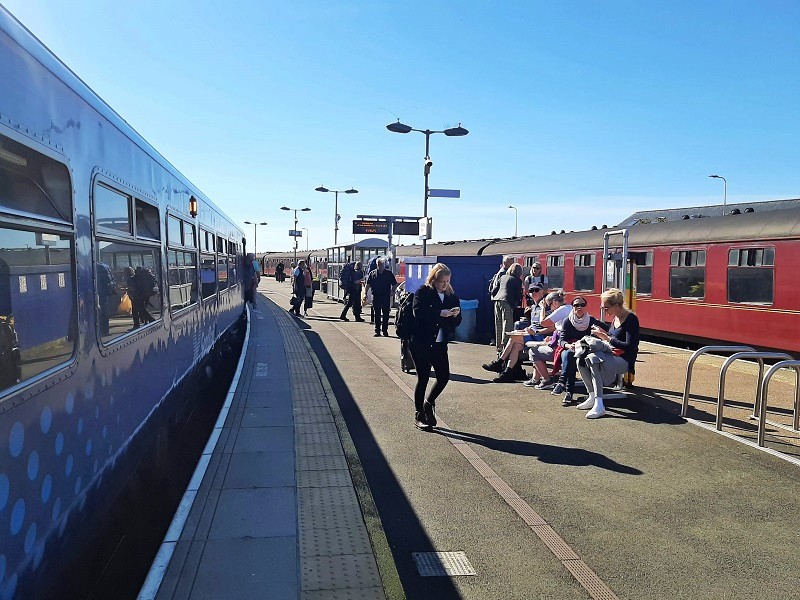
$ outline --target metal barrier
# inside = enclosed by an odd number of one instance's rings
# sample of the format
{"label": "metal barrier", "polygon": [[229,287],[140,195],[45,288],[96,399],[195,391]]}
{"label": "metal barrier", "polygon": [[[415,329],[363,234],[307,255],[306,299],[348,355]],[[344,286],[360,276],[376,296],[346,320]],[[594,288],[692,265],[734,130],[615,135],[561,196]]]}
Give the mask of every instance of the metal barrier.
{"label": "metal barrier", "polygon": [[723,414],[724,404],[725,376],[728,369],[736,360],[750,358],[754,358],[758,360],[759,366],[759,376],[753,414],[756,418],[760,414],[761,402],[762,385],[764,377],[764,358],[792,360],[794,358],[790,355],[785,353],[767,352],[756,352],[739,352],[729,357],[724,363],[720,371],[719,392],[717,403],[716,428],[720,432],[722,429]]}
{"label": "metal barrier", "polygon": [[796,373],[795,398],[793,410],[793,430],[798,431],[800,424],[800,360],[784,360],[770,367],[763,379],[760,389],[762,402],[758,414],[759,422],[757,444],[762,447],[765,445],[764,439],[765,435],[768,389],[769,383],[773,375],[778,371],[784,368],[793,368]]}
{"label": "metal barrier", "polygon": [[688,362],[686,380],[684,390],[681,414],[682,417],[686,417],[688,411],[690,387],[694,362],[702,355],[714,352],[731,352],[754,351],[754,348],[747,346],[704,346],[693,353]]}

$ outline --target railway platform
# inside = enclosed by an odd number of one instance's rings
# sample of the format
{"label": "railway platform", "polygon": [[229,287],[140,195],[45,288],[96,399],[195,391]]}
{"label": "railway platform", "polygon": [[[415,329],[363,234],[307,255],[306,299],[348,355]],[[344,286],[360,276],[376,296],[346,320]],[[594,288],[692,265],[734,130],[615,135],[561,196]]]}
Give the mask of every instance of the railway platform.
{"label": "railway platform", "polygon": [[[716,384],[723,358],[706,356],[695,364],[689,418],[679,416],[689,351],[642,343],[635,388],[625,399],[607,401],[607,417],[593,421],[551,394],[514,384],[494,384],[480,365],[493,357],[490,346],[460,343],[450,345],[451,381],[437,403],[438,428],[429,434],[413,428],[413,376],[400,371],[398,339],[373,337],[369,323],[339,321],[342,305],[317,296],[307,319],[288,315],[290,286],[264,278],[259,289],[261,318],[253,320],[259,341],[254,356],[248,355],[239,385],[265,407],[245,400],[233,409],[220,440],[221,456],[213,456],[197,496],[205,496],[204,508],[193,507],[165,574],[158,598],[258,597],[459,599],[660,599],[799,598],[796,573],[800,570],[795,512],[800,491],[798,435],[770,426],[766,452],[754,446],[756,422],[748,417],[755,392],[756,368],[739,362],[729,371],[723,436],[713,430]],[[266,483],[250,479],[267,467],[236,461],[237,450],[258,451],[241,432],[258,417],[266,419],[274,396],[283,400],[282,445],[261,448],[262,458],[290,450],[292,434],[296,459],[294,482],[289,467],[273,485],[284,490],[283,500],[264,491],[259,499],[220,511],[228,483],[242,489]],[[791,422],[794,376],[775,377],[770,389],[770,422]],[[309,473],[300,444],[314,438],[314,452],[341,452],[340,458],[322,461]],[[303,535],[305,498],[315,503],[316,533]],[[326,438],[304,431],[308,419],[322,415]],[[307,539],[330,544],[316,557],[307,556]],[[335,493],[305,492],[310,480],[336,488]],[[302,581],[318,581],[329,568],[332,584],[305,589]],[[263,523],[274,520],[286,529],[266,532]],[[281,543],[281,552],[259,550],[257,539],[265,546]],[[355,510],[346,517],[335,516],[345,505]],[[259,368],[272,379],[259,384]],[[304,417],[307,401],[319,403]]]}

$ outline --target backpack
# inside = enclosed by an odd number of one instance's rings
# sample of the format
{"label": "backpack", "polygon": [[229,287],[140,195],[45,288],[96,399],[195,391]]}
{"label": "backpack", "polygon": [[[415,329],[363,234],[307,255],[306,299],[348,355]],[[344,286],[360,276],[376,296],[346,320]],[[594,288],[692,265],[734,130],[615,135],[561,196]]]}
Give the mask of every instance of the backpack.
{"label": "backpack", "polygon": [[341,288],[345,290],[349,289],[353,281],[354,267],[353,263],[346,263],[342,268],[339,278],[339,283]]}
{"label": "backpack", "polygon": [[413,306],[414,294],[408,292],[400,301],[397,314],[395,321],[397,337],[402,340],[407,340],[412,338],[415,326],[415,319],[413,311]]}
{"label": "backpack", "polygon": [[141,266],[137,266],[134,273],[134,280],[143,297],[148,298],[159,293],[158,283],[156,277],[150,268]]}
{"label": "backpack", "polygon": [[98,271],[97,269],[98,291],[99,295],[103,297],[107,297],[117,293],[117,287],[115,278],[110,268],[107,264],[100,262],[97,263]]}

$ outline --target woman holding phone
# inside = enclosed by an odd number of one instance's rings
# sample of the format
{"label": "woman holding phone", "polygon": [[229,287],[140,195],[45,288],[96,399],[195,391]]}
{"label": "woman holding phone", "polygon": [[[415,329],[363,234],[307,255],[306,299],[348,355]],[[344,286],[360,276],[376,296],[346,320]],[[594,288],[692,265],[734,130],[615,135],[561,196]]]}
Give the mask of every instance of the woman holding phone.
{"label": "woman holding phone", "polygon": [[[417,379],[415,390],[415,427],[424,430],[429,430],[436,425],[435,410],[435,401],[447,385],[450,376],[447,343],[453,338],[455,329],[462,321],[460,303],[450,284],[451,270],[441,262],[432,267],[424,285],[415,292],[413,301],[414,331],[410,345],[410,350],[416,367]],[[427,398],[425,398],[431,367],[434,369],[436,381]]]}

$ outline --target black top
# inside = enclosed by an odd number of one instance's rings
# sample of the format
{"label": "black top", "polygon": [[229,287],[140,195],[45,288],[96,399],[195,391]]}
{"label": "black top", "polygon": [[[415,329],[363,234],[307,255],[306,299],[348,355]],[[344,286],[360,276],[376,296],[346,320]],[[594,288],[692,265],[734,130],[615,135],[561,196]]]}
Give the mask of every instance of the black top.
{"label": "black top", "polygon": [[385,268],[382,272],[377,269],[369,273],[365,284],[371,289],[374,297],[382,299],[390,299],[393,286],[397,285],[395,277],[391,271]]}
{"label": "black top", "polygon": [[456,294],[444,294],[444,301],[440,300],[439,293],[433,288],[423,284],[414,294],[413,309],[415,319],[413,339],[414,344],[431,346],[435,342],[440,326],[443,330],[445,343],[454,337],[455,329],[462,321],[461,313],[454,317],[441,317],[440,312],[445,309],[450,309],[456,306],[460,307],[460,302]]}
{"label": "black top", "polygon": [[575,328],[569,318],[564,319],[562,326],[562,332],[560,337],[559,344],[563,346],[568,343],[572,343],[580,339],[586,335],[591,335],[591,327],[595,325],[608,332],[608,324],[601,322],[593,317],[590,317],[589,325],[586,330],[582,331]]}
{"label": "black top", "polygon": [[631,312],[621,324],[618,328],[612,326],[608,332],[610,337],[609,341],[612,346],[624,350],[622,357],[629,363],[629,372],[635,372],[634,366],[638,354],[639,336],[640,325],[637,316]]}

